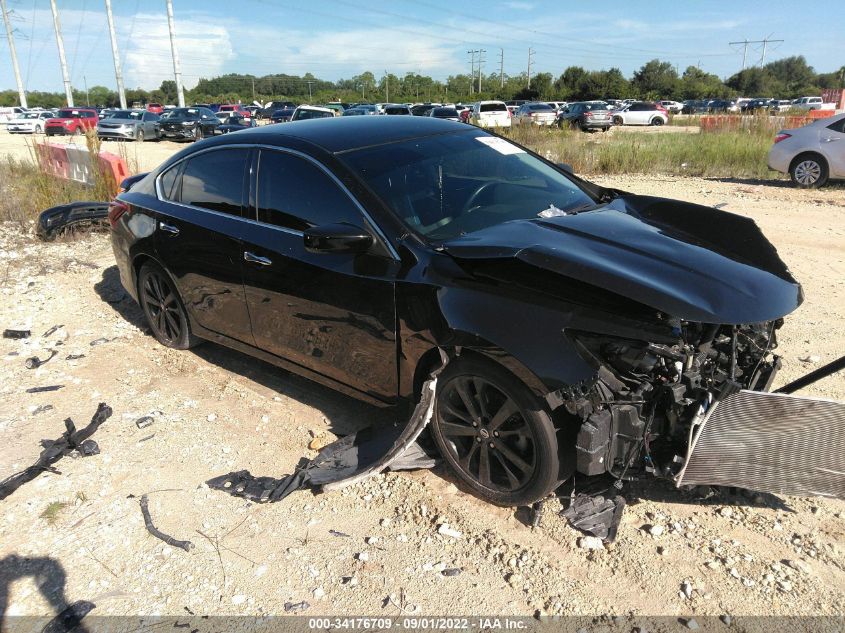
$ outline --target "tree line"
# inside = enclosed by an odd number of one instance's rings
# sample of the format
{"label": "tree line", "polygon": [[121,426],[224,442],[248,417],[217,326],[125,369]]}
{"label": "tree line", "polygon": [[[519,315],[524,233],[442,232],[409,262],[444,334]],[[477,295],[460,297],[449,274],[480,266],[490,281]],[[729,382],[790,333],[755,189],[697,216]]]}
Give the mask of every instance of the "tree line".
{"label": "tree line", "polygon": [[[816,73],[803,56],[794,56],[771,62],[763,67],[748,68],[724,80],[695,66],[689,66],[681,73],[671,63],[657,59],[649,61],[627,79],[617,67],[607,70],[589,71],[579,66],[569,66],[556,79],[552,73],[537,73],[529,78],[526,73],[515,75],[489,74],[481,77],[464,74],[451,75],[443,82],[415,72],[400,76],[389,74],[378,77],[368,71],[347,79],[332,81],[320,79],[309,73],[302,76],[275,74],[258,77],[247,74],[228,74],[208,79],[201,79],[194,88],[185,91],[186,103],[247,103],[283,99],[299,102],[417,102],[421,101],[466,102],[484,99],[530,99],[571,101],[603,98],[674,99],[679,100],[712,98],[749,97],[793,98],[819,94],[823,88],[845,88],[845,66],[834,72]],[[139,88],[126,91],[127,102],[174,104],[178,101],[175,82],[167,79],[156,89],[149,91]],[[116,106],[119,102],[117,92],[103,86],[95,86],[86,91],[74,90],[75,105]],[[65,103],[64,93],[27,92],[29,103],[45,107],[62,107]],[[18,93],[13,90],[0,91],[0,106],[18,105]]]}

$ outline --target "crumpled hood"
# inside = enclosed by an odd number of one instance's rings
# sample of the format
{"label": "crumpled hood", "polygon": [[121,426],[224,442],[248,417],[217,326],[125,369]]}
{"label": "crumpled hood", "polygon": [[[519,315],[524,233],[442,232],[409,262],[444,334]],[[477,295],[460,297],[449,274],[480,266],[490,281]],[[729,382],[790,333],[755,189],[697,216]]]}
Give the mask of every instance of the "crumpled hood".
{"label": "crumpled hood", "polygon": [[708,323],[754,323],[778,318],[794,310],[804,300],[801,286],[791,275],[774,248],[751,219],[707,207],[668,199],[642,196],[623,196],[594,211],[546,219],[521,220],[504,223],[444,242],[443,249],[457,261],[514,258],[531,265],[601,288],[682,319]]}

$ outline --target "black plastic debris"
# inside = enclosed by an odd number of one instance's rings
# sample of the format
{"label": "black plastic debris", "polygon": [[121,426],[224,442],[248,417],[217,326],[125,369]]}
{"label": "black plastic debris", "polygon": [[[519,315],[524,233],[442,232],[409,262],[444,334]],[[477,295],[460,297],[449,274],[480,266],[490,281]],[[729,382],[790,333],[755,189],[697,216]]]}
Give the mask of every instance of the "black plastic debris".
{"label": "black plastic debris", "polygon": [[56,391],[62,389],[65,385],[50,385],[52,386],[34,387],[30,388],[26,390],[26,393],[39,393]]}
{"label": "black plastic debris", "polygon": [[[443,364],[423,385],[421,398],[407,423],[386,427],[380,426],[367,428],[342,438],[322,448],[314,459],[302,463],[294,473],[279,479],[271,477],[255,477],[248,471],[244,470],[213,478],[207,481],[208,487],[259,503],[280,501],[293,492],[308,487],[320,487],[324,490],[336,489],[353,483],[390,467],[395,463],[400,467],[413,468],[417,464],[430,464],[431,459],[421,459],[425,452],[415,442],[430,420],[433,412],[436,377],[445,365],[445,356]],[[410,457],[405,460],[406,452]]]}
{"label": "black plastic debris", "polygon": [[154,526],[148,507],[148,497],[145,493],[140,500],[140,505],[144,520],[145,526],[148,532],[157,538],[172,546],[188,551],[195,546],[191,541],[183,540],[179,540],[162,532]]}
{"label": "black plastic debris", "polygon": [[0,483],[0,500],[5,499],[22,485],[34,479],[43,471],[57,472],[52,465],[76,449],[82,457],[99,453],[99,447],[90,438],[96,431],[113,413],[112,409],[104,403],[100,403],[89,424],[82,429],[77,430],[72,419],[67,417],[64,422],[66,430],[58,440],[41,440],[43,449],[37,461],[31,466],[22,471],[9,476]]}
{"label": "black plastic debris", "polygon": [[351,538],[351,535],[332,529],[329,529],[329,534],[336,537],[340,537]]}
{"label": "black plastic debris", "polygon": [[41,405],[37,407],[32,411],[32,415],[37,415],[44,412],[55,409],[53,408],[55,407],[51,404],[44,404],[46,405]]}
{"label": "black plastic debris", "polygon": [[66,356],[65,360],[69,361],[76,360],[83,358],[85,358],[86,354],[71,354],[67,356]]}
{"label": "black plastic debris", "polygon": [[88,601],[81,600],[71,604],[59,613],[56,617],[51,620],[41,629],[41,633],[69,633],[73,631],[80,631],[84,630],[80,626],[84,617],[88,615],[97,606],[93,603]]}
{"label": "black plastic debris", "polygon": [[284,611],[289,613],[305,611],[310,607],[309,603],[305,601],[296,603],[290,602],[284,602]]}
{"label": "black plastic debris", "polygon": [[110,342],[111,339],[105,337],[101,337],[90,342],[90,346],[96,346]]}
{"label": "black plastic debris", "polygon": [[49,362],[52,358],[56,356],[57,352],[54,350],[50,350],[50,355],[46,359],[42,360],[37,356],[34,356],[26,359],[25,364],[26,369],[35,369]]}
{"label": "black plastic debris", "polygon": [[594,495],[582,494],[578,493],[573,498],[569,507],[561,512],[561,516],[565,517],[573,527],[583,532],[600,538],[606,542],[614,542],[626,502],[622,495],[610,499],[598,494]]}
{"label": "black plastic debris", "polygon": [[448,577],[452,577],[460,575],[463,571],[459,568],[449,568],[444,570],[440,573],[444,576]]}
{"label": "black plastic debris", "polygon": [[58,324],[53,326],[47,330],[43,335],[42,333],[42,338],[46,338],[50,336],[58,330],[64,327],[64,325],[62,324]]}
{"label": "black plastic debris", "polygon": [[59,235],[69,231],[76,232],[80,230],[105,230],[108,226],[107,218],[109,206],[109,202],[85,201],[79,201],[52,207],[40,213],[36,225],[36,236],[45,241],[51,241]]}
{"label": "black plastic debris", "polygon": [[27,330],[5,329],[3,332],[3,338],[10,339],[23,339],[31,337],[31,331]]}

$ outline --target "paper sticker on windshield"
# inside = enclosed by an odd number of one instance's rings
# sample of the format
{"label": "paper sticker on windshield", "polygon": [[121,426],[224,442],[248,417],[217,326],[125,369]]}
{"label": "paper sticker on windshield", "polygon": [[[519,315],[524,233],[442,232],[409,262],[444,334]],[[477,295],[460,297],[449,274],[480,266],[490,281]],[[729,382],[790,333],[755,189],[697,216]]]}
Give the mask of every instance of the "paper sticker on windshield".
{"label": "paper sticker on windshield", "polygon": [[510,143],[503,139],[495,137],[484,137],[476,137],[476,140],[504,155],[508,155],[515,154],[524,153],[526,151]]}

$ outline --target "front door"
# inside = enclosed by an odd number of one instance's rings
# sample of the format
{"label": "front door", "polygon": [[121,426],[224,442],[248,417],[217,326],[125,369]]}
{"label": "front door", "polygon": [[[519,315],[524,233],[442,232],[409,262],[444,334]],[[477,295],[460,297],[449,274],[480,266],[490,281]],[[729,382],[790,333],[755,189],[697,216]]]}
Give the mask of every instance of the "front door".
{"label": "front door", "polygon": [[820,149],[824,154],[828,162],[829,168],[829,176],[833,178],[845,178],[845,116],[837,121],[821,129],[819,135]]}
{"label": "front door", "polygon": [[305,250],[302,231],[310,227],[343,222],[371,230],[357,205],[346,191],[321,166],[302,156],[278,150],[263,149],[260,153],[256,167],[257,175],[251,204],[256,222],[251,225],[243,249],[244,284],[256,346],[382,400],[393,400],[397,394],[397,353],[394,296],[396,262],[382,246],[363,254],[314,253]]}
{"label": "front door", "polygon": [[159,182],[160,191],[165,200],[157,219],[155,234],[155,246],[160,259],[173,277],[186,308],[194,321],[206,329],[250,344],[254,344],[242,284],[242,248],[241,236],[246,222],[242,215],[248,172],[250,150],[242,148],[220,148],[196,154],[163,174]]}

